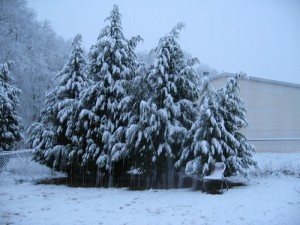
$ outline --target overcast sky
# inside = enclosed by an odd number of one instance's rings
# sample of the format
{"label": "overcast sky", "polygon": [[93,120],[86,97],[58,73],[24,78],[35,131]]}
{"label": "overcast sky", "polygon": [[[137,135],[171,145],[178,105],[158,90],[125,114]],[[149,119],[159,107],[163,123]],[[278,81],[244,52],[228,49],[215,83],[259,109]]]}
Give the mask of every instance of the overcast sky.
{"label": "overcast sky", "polygon": [[111,11],[114,3],[118,5],[121,13],[124,34],[128,38],[139,34],[145,41],[139,45],[138,50],[150,50],[156,46],[160,37],[166,34],[179,22],[184,22],[187,26],[182,32],[180,41],[183,49],[199,59],[203,63],[207,64],[221,72],[231,72],[236,73],[242,71],[252,76],[296,83],[300,84],[300,0],[226,0],[211,0],[207,1],[197,0],[117,0],[113,1],[89,0],[28,0],[28,6],[35,10],[39,20],[49,19],[54,29],[60,35],[66,38],[72,38],[78,33],[82,34],[86,49],[95,44],[100,31],[106,25],[104,21]]}

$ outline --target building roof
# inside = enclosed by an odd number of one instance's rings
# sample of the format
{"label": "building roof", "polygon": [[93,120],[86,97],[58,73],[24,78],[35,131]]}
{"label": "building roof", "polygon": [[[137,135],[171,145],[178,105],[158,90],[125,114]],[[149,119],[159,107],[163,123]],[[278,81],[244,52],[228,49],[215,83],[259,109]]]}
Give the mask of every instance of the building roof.
{"label": "building roof", "polygon": [[[291,83],[280,81],[273,80],[269,79],[261,78],[251,76],[247,76],[248,80],[250,80],[258,82],[268,83],[278,85],[292,87],[296,88],[300,88],[300,84]],[[237,74],[225,72],[214,76],[209,77],[210,80],[215,80],[221,78],[227,78],[235,76]]]}

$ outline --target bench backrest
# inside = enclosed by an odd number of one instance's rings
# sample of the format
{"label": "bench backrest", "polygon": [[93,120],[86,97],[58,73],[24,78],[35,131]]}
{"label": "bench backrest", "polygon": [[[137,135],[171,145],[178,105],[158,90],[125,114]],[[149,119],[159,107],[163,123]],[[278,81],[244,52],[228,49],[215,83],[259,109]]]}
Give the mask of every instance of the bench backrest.
{"label": "bench backrest", "polygon": [[218,179],[222,180],[223,179],[223,175],[226,168],[226,164],[222,162],[217,162],[213,164],[213,167],[210,175],[205,177],[213,179]]}

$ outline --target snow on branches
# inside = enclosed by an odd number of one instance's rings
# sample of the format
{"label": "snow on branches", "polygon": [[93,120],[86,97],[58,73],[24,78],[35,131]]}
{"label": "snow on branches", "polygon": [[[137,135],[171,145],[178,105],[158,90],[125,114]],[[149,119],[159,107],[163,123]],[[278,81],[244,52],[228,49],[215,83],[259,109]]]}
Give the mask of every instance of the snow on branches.
{"label": "snow on branches", "polygon": [[211,167],[212,163],[217,162],[223,162],[227,165],[225,175],[230,176],[237,173],[247,175],[247,169],[251,166],[255,166],[255,162],[251,158],[255,148],[251,144],[247,143],[246,137],[241,133],[241,129],[245,128],[248,124],[245,118],[246,114],[246,109],[243,102],[239,96],[239,82],[240,76],[230,78],[222,89],[216,91],[211,87],[207,78],[204,78],[202,84],[202,99],[200,103],[200,114],[193,126],[190,133],[192,137],[187,143],[186,149],[177,163],[177,167],[186,163],[186,174],[194,174],[202,176],[207,174]]}
{"label": "snow on branches", "polygon": [[59,171],[67,172],[70,177],[89,177],[110,187],[114,185],[114,180],[136,171],[146,179],[148,188],[160,183],[165,187],[174,187],[175,168],[186,168],[186,174],[204,175],[208,172],[212,163],[219,161],[226,162],[226,176],[238,172],[245,173],[246,169],[254,163],[250,157],[255,148],[247,142],[246,137],[241,133],[241,129],[247,126],[246,110],[238,94],[238,77],[231,78],[222,89],[215,91],[210,85],[208,79],[203,79],[201,85],[194,67],[199,63],[199,59],[186,57],[179,43],[180,32],[184,27],[184,23],[178,23],[172,30],[159,40],[157,47],[151,53],[151,63],[138,62],[134,49],[142,39],[138,36],[128,39],[124,37],[119,8],[115,5],[109,16],[105,20],[108,24],[101,32],[95,45],[90,48],[87,62],[81,44],[81,34],[74,38],[72,54],[62,70],[57,76],[58,81],[57,86],[46,94],[46,102],[39,122],[32,125],[28,130],[31,147],[35,148],[35,159]]}
{"label": "snow on branches", "polygon": [[19,95],[22,91],[13,85],[13,79],[11,73],[12,62],[10,61],[0,65],[0,125],[0,151],[4,150],[7,151],[12,150],[17,143],[22,140],[22,136],[21,131],[22,127],[21,123],[21,119],[16,111],[19,107]]}

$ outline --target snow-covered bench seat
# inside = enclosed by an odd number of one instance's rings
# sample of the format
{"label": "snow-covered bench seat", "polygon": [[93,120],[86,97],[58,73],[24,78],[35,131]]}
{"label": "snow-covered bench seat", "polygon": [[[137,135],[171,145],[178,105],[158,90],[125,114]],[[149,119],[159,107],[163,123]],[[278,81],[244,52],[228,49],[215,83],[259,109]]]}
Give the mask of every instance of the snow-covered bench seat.
{"label": "snow-covered bench seat", "polygon": [[221,187],[223,193],[223,183],[225,182],[227,190],[228,192],[228,184],[226,178],[224,176],[224,172],[226,168],[226,167],[225,163],[221,162],[217,162],[213,164],[212,170],[210,174],[211,175],[205,176],[203,178],[203,192],[206,191],[207,185],[207,183],[214,181],[220,181],[222,182],[222,186]]}

